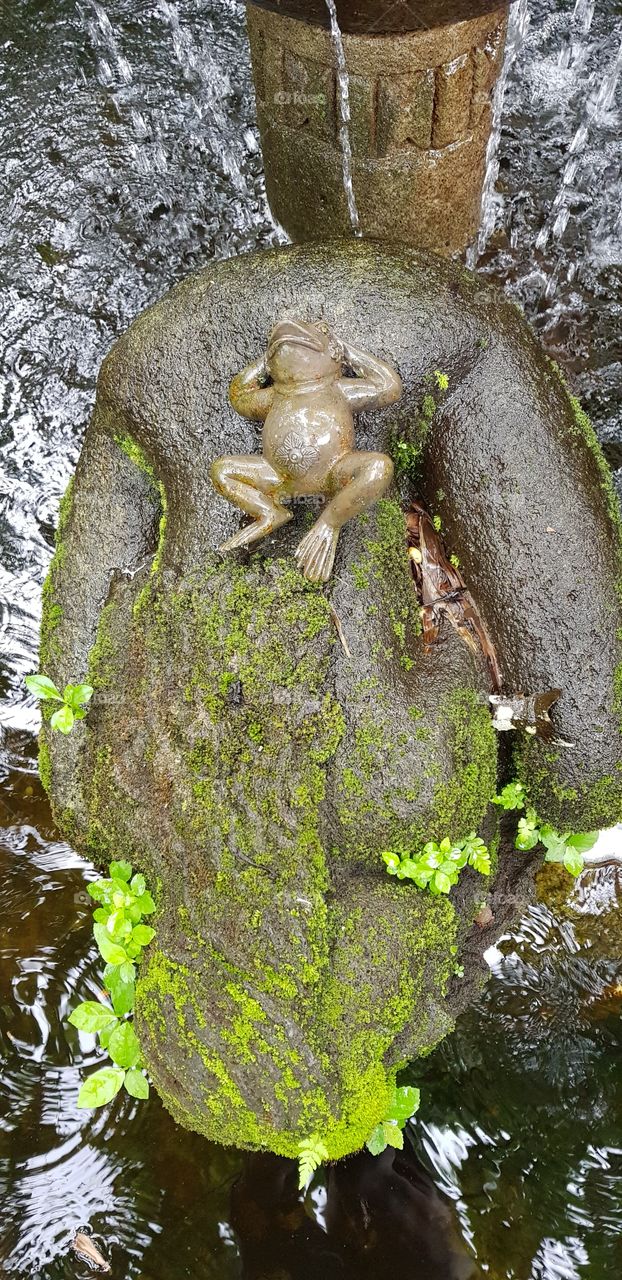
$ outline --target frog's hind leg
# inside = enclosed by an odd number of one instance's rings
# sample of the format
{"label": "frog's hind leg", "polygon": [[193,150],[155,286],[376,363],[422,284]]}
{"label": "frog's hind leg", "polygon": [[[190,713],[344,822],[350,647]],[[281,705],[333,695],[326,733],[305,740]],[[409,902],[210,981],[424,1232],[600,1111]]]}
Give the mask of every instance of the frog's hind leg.
{"label": "frog's hind leg", "polygon": [[388,456],[380,453],[357,451],[352,451],[345,454],[333,467],[329,479],[329,491],[333,495],[318,519],[298,546],[295,555],[300,568],[308,579],[319,582],[328,581],[333,567],[339,533],[344,523],[373,504],[389,487],[393,473],[393,464]]}
{"label": "frog's hind leg", "polygon": [[224,456],[213,462],[210,469],[210,476],[215,489],[233,504],[255,519],[222,545],[219,550],[226,551],[252,544],[271,533],[292,518],[292,513],[283,506],[278,493],[284,486],[283,478],[262,455]]}

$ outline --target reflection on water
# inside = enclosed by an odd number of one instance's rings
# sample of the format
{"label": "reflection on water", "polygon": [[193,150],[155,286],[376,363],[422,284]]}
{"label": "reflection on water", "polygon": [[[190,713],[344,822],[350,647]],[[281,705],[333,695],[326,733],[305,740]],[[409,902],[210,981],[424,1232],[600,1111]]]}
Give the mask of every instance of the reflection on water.
{"label": "reflection on water", "polygon": [[[2,1191],[1,1274],[45,1280],[89,1274],[69,1250],[75,1229],[86,1226],[118,1275],[134,1280],[247,1277],[268,1280],[401,1276],[429,1280],[490,1276],[497,1280],[618,1280],[622,1262],[622,938],[619,871],[597,868],[578,886],[570,908],[558,886],[490,956],[494,976],[485,995],[436,1054],[417,1068],[425,1093],[419,1122],[412,1130],[413,1150],[398,1158],[361,1156],[323,1173],[301,1204],[291,1164],[222,1150],[176,1128],[155,1097],[144,1105],[122,1095],[100,1115],[77,1111],[79,1077],[95,1059],[93,1042],[66,1025],[69,1008],[97,991],[98,966],[90,944],[90,905],[84,887],[93,870],[57,838],[35,774],[33,733],[38,713],[23,693],[22,676],[34,666],[41,582],[49,559],[58,500],[76,460],[101,358],[136,313],[187,272],[213,257],[279,241],[264,202],[242,8],[235,0],[56,0],[52,6],[24,0],[1,8],[4,75],[0,131],[9,203],[0,224],[0,341],[3,351],[0,434],[0,868],[3,890],[0,924],[0,1179]],[[570,0],[530,0],[531,26],[507,87],[495,232],[480,264],[523,303],[553,352],[564,353],[604,435],[621,451],[618,329],[620,248],[618,101],[614,71],[620,41],[618,1]],[[598,75],[614,88],[598,97]]]}
{"label": "reflection on water", "polygon": [[0,844],[0,875],[5,886],[0,924],[0,1076],[0,1187],[4,1212],[0,1243],[3,1274],[44,1279],[88,1274],[69,1251],[75,1229],[87,1226],[117,1274],[132,1278],[243,1277],[247,1280],[381,1280],[398,1275],[418,1280],[475,1280],[486,1275],[506,1280],[612,1280],[619,1275],[622,1217],[622,907],[612,892],[601,930],[602,889],[586,893],[597,870],[582,887],[579,912],[566,906],[558,917],[546,906],[533,907],[514,934],[491,950],[492,978],[484,996],[431,1058],[410,1070],[424,1092],[419,1121],[411,1129],[412,1150],[373,1158],[366,1153],[322,1172],[303,1203],[299,1199],[292,1162],[269,1156],[241,1156],[177,1128],[154,1095],[146,1105],[123,1095],[101,1113],[78,1112],[75,1101],[82,1071],[96,1061],[93,1039],[67,1026],[66,1015],[79,1000],[97,996],[99,961],[90,943],[91,903],[84,889],[93,869],[57,839],[35,776],[26,768],[5,778],[6,824]]}
{"label": "reflection on water", "polygon": [[513,937],[504,942],[493,959],[493,977],[481,1002],[462,1019],[457,1030],[419,1074],[426,1101],[422,1126],[417,1129],[416,1144],[441,1188],[457,1202],[466,1237],[493,1274],[520,1280],[524,1277],[600,1279],[620,1275],[622,1227],[622,914],[619,907],[610,938],[599,946],[599,920],[593,916],[584,942],[579,939],[572,917],[559,920],[544,906],[532,908]]}

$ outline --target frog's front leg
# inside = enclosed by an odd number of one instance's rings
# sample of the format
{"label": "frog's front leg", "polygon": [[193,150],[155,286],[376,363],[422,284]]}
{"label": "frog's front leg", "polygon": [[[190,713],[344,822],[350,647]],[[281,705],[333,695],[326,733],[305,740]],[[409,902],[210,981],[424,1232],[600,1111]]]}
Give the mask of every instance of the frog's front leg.
{"label": "frog's front leg", "polygon": [[387,455],[373,452],[351,451],[342,456],[331,470],[326,488],[326,492],[334,494],[308,533],[302,540],[295,553],[298,564],[306,577],[313,581],[327,581],[332,571],[340,529],[345,523],[375,503],[388,490],[393,474],[393,463]]}
{"label": "frog's front leg", "polygon": [[261,455],[224,456],[213,462],[210,469],[210,475],[213,485],[219,493],[247,514],[255,517],[254,522],[246,526],[221,546],[220,551],[227,551],[251,544],[266,536],[292,518],[292,513],[282,505],[279,494],[285,487],[284,477]]}

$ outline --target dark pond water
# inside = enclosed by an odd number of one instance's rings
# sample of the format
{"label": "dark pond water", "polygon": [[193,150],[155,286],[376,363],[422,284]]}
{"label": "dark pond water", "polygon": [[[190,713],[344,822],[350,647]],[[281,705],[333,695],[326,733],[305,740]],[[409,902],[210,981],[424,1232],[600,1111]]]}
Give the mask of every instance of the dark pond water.
{"label": "dark pond water", "polygon": [[[618,1280],[622,1268],[622,927],[614,872],[590,872],[571,905],[535,906],[517,930],[489,955],[493,975],[485,996],[436,1054],[416,1068],[425,1100],[404,1157],[359,1157],[328,1171],[301,1204],[288,1162],[224,1151],[176,1128],[155,1097],[147,1104],[121,1099],[101,1113],[78,1112],[75,1102],[82,1071],[95,1060],[92,1045],[66,1025],[67,1012],[97,989],[97,963],[90,946],[89,866],[57,838],[35,773],[36,708],[24,697],[23,675],[35,667],[40,588],[50,554],[58,501],[73,468],[93,400],[96,369],[114,338],[138,312],[188,271],[213,258],[279,240],[265,206],[241,7],[232,0],[110,0],[104,6],[87,0],[23,0],[0,6],[2,209],[0,240],[2,382],[0,429],[0,958],[0,1095],[1,1275],[47,1280],[89,1275],[69,1250],[75,1229],[87,1226],[123,1278],[252,1277],[263,1280],[403,1277],[434,1280],[487,1276],[503,1280]],[[510,76],[496,198],[488,213],[495,229],[479,264],[522,303],[551,351],[561,357],[588,404],[615,466],[622,462],[620,143],[620,60],[622,16],[618,1],[531,0],[529,27]]]}

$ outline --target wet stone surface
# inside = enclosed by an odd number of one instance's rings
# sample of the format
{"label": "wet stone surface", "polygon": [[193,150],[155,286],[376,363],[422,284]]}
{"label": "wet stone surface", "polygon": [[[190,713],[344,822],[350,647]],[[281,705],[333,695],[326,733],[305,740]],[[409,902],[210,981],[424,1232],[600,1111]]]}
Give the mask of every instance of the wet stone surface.
{"label": "wet stone surface", "polygon": [[[59,840],[36,780],[34,735],[39,715],[24,693],[21,677],[35,666],[41,584],[49,559],[59,499],[76,462],[102,357],[133,317],[187,272],[229,252],[275,242],[263,199],[242,8],[230,0],[139,6],[129,0],[82,6],[62,0],[49,11],[32,2],[4,8],[2,36],[7,69],[0,121],[10,184],[9,214],[0,227],[0,270],[6,286],[0,328],[4,352],[0,469],[0,634],[3,914],[0,1014],[3,1106],[0,1147],[3,1206],[0,1257],[6,1275],[44,1280],[88,1279],[69,1249],[74,1230],[89,1224],[102,1251],[130,1280],[287,1275],[296,1280],[405,1274],[449,1233],[444,1215],[430,1242],[428,1200],[445,1190],[466,1251],[472,1240],[488,1275],[505,1280],[618,1280],[620,1231],[619,1013],[605,992],[613,1014],[596,1030],[574,1011],[592,1000],[596,955],[614,975],[620,952],[611,883],[579,923],[582,961],[569,1003],[561,979],[553,1005],[564,1021],[566,1073],[551,1092],[549,1042],[538,982],[511,958],[516,950],[533,967],[574,956],[577,944],[565,918],[528,920],[495,968],[487,996],[429,1064],[415,1145],[437,1191],[418,1173],[423,1197],[407,1214],[414,1234],[399,1236],[405,1222],[367,1214],[371,1188],[355,1170],[341,1197],[349,1215],[327,1235],[323,1178],[303,1207],[295,1208],[280,1166],[248,1165],[233,1204],[229,1194],[243,1159],[176,1127],[154,1095],[147,1107],[123,1098],[95,1118],[75,1108],[79,1078],[96,1061],[92,1041],[79,1042],[66,1025],[67,1010],[97,992],[99,967],[91,948],[84,888],[94,869]],[[549,215],[591,96],[616,59],[619,15],[613,2],[596,6],[586,35],[570,1],[531,0],[532,27],[509,86],[500,156],[498,231],[481,265],[523,305],[551,353],[565,363],[619,467],[620,387],[617,311],[619,288],[618,96],[593,122],[570,193],[568,224],[534,255],[534,241]],[[438,1253],[427,1274],[447,1280],[448,1261]],[[367,1167],[386,1206],[385,1186],[370,1157]],[[589,1072],[574,1080],[574,1063],[588,1052]]]}

